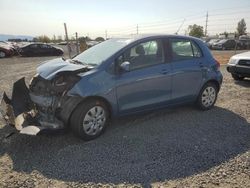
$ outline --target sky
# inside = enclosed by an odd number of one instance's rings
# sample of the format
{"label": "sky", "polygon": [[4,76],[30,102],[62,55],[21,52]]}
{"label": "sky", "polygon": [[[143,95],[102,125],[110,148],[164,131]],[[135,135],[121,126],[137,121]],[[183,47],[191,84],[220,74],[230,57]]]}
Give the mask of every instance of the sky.
{"label": "sky", "polygon": [[86,36],[95,37],[100,36],[105,37],[105,32],[110,37],[117,35],[136,34],[138,26],[138,33],[175,33],[178,29],[180,34],[187,34],[188,25],[197,24],[202,25],[205,29],[206,23],[206,14],[208,13],[207,31],[210,35],[226,31],[229,32],[234,32],[237,26],[237,22],[244,17],[250,32],[250,0],[187,0],[189,1],[152,0],[66,0],[0,0],[0,34],[26,35],[37,36],[41,35],[56,36],[64,36],[64,28],[63,23],[67,23],[69,37],[72,37],[76,31],[81,36]]}

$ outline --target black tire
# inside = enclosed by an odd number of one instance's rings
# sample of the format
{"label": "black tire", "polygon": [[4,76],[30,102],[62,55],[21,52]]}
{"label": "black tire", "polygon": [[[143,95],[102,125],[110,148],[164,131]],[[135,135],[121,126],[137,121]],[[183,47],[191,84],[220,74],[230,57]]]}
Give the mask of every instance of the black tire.
{"label": "black tire", "polygon": [[[92,140],[98,137],[104,132],[106,128],[110,118],[109,111],[106,105],[103,101],[99,100],[92,100],[91,98],[91,100],[83,102],[78,106],[76,108],[73,112],[70,119],[70,124],[71,128],[74,133],[75,134],[81,138],[86,141]],[[83,122],[84,124],[84,119],[87,115],[92,114],[88,111],[96,107],[100,107],[104,110],[105,122],[103,126],[102,124],[102,128],[101,130],[97,130],[96,134],[91,135],[87,133],[88,132],[84,129]],[[95,120],[96,125],[97,124],[97,120]],[[96,128],[92,128],[93,130]],[[90,123],[89,121],[88,124]],[[93,126],[93,121],[92,124]]]}
{"label": "black tire", "polygon": [[63,52],[59,51],[57,52],[57,56],[62,56],[63,54]]}
{"label": "black tire", "polygon": [[233,79],[237,81],[240,81],[244,79],[244,77],[242,76],[240,76],[236,74],[232,74]]}
{"label": "black tire", "polygon": [[[219,90],[216,84],[212,83],[213,82],[209,82],[205,84],[202,88],[196,102],[198,108],[205,111],[205,110],[209,110],[209,109],[213,108],[214,105],[217,99],[218,92]],[[204,99],[203,101],[203,97],[205,97],[205,93],[204,95],[205,90],[211,89],[209,88],[213,88],[215,97],[214,95],[213,101],[211,98],[210,104],[209,102],[207,106],[206,104],[205,106],[206,102]]]}
{"label": "black tire", "polygon": [[0,51],[0,58],[5,58],[6,57],[6,53],[4,51]]}

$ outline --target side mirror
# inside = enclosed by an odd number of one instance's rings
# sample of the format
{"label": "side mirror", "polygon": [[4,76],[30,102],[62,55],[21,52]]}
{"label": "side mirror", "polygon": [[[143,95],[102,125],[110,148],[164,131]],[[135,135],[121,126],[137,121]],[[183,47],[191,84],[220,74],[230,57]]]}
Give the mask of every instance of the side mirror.
{"label": "side mirror", "polygon": [[125,72],[129,72],[130,70],[130,62],[126,61],[124,62],[120,65],[121,70]]}

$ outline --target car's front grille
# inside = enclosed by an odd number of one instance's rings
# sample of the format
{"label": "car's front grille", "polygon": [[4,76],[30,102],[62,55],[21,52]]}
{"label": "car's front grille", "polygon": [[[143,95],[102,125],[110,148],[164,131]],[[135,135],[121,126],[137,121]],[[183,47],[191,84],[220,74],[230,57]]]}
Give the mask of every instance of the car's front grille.
{"label": "car's front grille", "polygon": [[250,60],[241,60],[237,63],[240,65],[246,66],[250,66]]}

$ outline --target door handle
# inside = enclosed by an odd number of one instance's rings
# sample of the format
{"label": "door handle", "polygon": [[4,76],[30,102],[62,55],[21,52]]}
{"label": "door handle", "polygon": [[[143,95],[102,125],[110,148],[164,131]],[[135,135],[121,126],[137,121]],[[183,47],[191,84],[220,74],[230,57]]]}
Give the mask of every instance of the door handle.
{"label": "door handle", "polygon": [[206,66],[202,65],[204,64],[200,62],[199,64],[201,68],[204,68]]}

